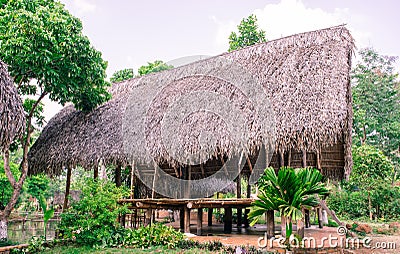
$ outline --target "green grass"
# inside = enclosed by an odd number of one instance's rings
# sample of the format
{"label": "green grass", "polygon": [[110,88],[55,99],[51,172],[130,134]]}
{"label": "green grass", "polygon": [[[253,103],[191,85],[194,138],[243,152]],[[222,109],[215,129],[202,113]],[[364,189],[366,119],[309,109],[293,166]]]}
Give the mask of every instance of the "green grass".
{"label": "green grass", "polygon": [[179,249],[175,250],[159,247],[155,247],[148,249],[142,249],[120,248],[113,248],[99,249],[97,250],[89,247],[67,246],[58,246],[40,253],[49,254],[78,254],[82,253],[103,254],[107,254],[116,253],[120,254],[131,253],[172,253],[170,254],[177,253],[189,253],[193,254],[208,253],[212,253],[208,251],[203,249],[195,249],[185,250]]}

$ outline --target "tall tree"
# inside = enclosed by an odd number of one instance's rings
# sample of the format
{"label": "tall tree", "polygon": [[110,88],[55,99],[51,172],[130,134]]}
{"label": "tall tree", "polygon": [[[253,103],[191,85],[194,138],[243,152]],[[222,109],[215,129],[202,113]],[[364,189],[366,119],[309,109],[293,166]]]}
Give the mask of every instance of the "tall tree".
{"label": "tall tree", "polygon": [[[0,213],[0,225],[7,225],[7,220],[16,203],[27,174],[28,168],[27,156],[31,141],[31,135],[34,130],[34,122],[40,118],[41,105],[43,99],[48,95],[51,100],[64,104],[71,101],[78,110],[89,111],[110,98],[107,89],[108,84],[105,80],[107,63],[103,60],[100,53],[92,47],[87,37],[82,34],[82,25],[79,19],[75,18],[65,9],[64,5],[55,0],[0,0],[0,58],[9,65],[9,71],[17,87],[19,94],[25,98],[31,97],[25,100],[24,105],[27,117],[26,132],[21,142],[23,152],[22,161],[20,166],[21,172],[18,181],[12,174],[9,165],[9,151],[4,152],[4,169],[13,189],[11,197],[7,205]],[[0,228],[0,235],[7,235],[7,226]]]}
{"label": "tall tree", "polygon": [[157,60],[153,62],[148,62],[148,64],[146,65],[141,66],[138,70],[138,75],[140,76],[155,72],[157,72],[174,68],[174,66],[170,65],[167,64],[160,60]]}
{"label": "tall tree", "polygon": [[256,15],[251,15],[248,17],[243,19],[238,26],[238,33],[232,32],[229,37],[229,50],[227,51],[232,51],[259,43],[266,42],[267,40],[265,35],[265,31],[258,28],[257,19]]}
{"label": "tall tree", "polygon": [[114,72],[111,78],[110,79],[111,82],[114,83],[119,82],[130,79],[134,77],[134,74],[133,69],[129,68],[130,69],[124,69]]}
{"label": "tall tree", "polygon": [[400,151],[400,95],[399,84],[397,80],[398,75],[394,69],[395,57],[383,56],[371,48],[361,49],[359,53],[361,58],[359,62],[352,71],[352,90],[353,96],[354,118],[353,130],[354,134],[354,144],[367,144],[372,145],[380,149],[393,160],[398,162],[398,155]]}

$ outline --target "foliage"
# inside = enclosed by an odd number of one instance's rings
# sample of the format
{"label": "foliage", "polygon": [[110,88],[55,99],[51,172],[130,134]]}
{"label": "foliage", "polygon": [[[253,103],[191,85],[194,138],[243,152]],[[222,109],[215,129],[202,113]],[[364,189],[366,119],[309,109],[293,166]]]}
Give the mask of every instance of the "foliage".
{"label": "foliage", "polygon": [[[117,221],[119,214],[125,214],[128,209],[124,206],[120,206],[116,201],[128,195],[127,191],[121,188],[117,188],[113,183],[97,180],[88,179],[82,189],[82,196],[80,201],[73,203],[71,208],[65,213],[61,214],[61,220],[59,228],[62,238],[76,240],[77,244],[92,246],[113,246],[115,242],[115,238],[119,238],[123,234]],[[117,239],[118,244],[121,241]]]}
{"label": "foliage", "polygon": [[393,159],[398,158],[392,153],[399,150],[400,144],[400,95],[399,86],[397,81],[398,73],[395,73],[395,57],[383,56],[371,48],[366,48],[359,51],[361,59],[352,71],[352,79],[353,83],[352,88],[353,97],[354,119],[353,129],[354,135],[354,144],[359,145],[364,143],[372,145],[378,148]]}
{"label": "foliage", "polygon": [[[5,205],[6,206],[10,199],[13,191],[13,189],[5,173],[4,168],[4,162],[0,160],[0,210],[4,209]],[[10,162],[10,167],[11,171],[14,176],[14,177],[19,178],[20,172],[19,173],[19,168],[17,164]]]}
{"label": "foliage", "polygon": [[[9,72],[18,86],[20,94],[27,95],[36,95],[40,89],[40,94],[49,94],[51,100],[61,103],[72,102],[76,108],[83,110],[89,110],[109,99],[106,89],[105,72],[107,64],[101,57],[101,53],[97,51],[91,46],[88,38],[82,34],[82,25],[79,19],[75,18],[66,10],[62,4],[54,0],[2,0],[0,12],[0,58],[9,65]],[[32,84],[32,80],[36,81],[36,85]]]}
{"label": "foliage", "polygon": [[134,77],[134,74],[133,69],[129,68],[130,69],[124,69],[114,72],[110,80],[113,83],[115,83],[130,79]]}
{"label": "foliage", "polygon": [[238,26],[238,33],[232,32],[229,37],[229,51],[232,51],[259,43],[266,42],[267,40],[265,36],[265,31],[258,29],[257,18],[255,15],[251,15],[248,17],[243,19]]}
{"label": "foliage", "polygon": [[330,208],[335,211],[338,216],[345,219],[353,219],[364,220],[368,218],[370,209],[368,204],[370,195],[373,217],[382,221],[395,220],[400,218],[400,189],[396,186],[391,186],[390,184],[380,183],[382,184],[376,184],[375,189],[367,191],[363,190],[355,191],[343,189],[341,190],[337,189],[333,190],[327,200],[327,203]]}
{"label": "foliage", "polygon": [[148,62],[148,64],[143,66],[139,67],[138,71],[138,75],[141,76],[145,75],[150,73],[157,72],[174,68],[174,66],[170,65],[167,64],[160,60],[157,60],[153,62]]}
{"label": "foliage", "polygon": [[184,236],[181,232],[177,231],[170,226],[159,223],[144,227],[141,227],[136,230],[127,230],[127,232],[124,241],[124,246],[130,246],[138,248],[147,248],[153,246],[165,246],[168,248],[176,248],[182,239],[183,241]]}
{"label": "foliage", "polygon": [[259,199],[254,201],[252,210],[249,214],[249,218],[252,219],[251,225],[254,225],[263,214],[270,210],[277,210],[286,217],[286,237],[288,240],[292,232],[292,219],[296,220],[302,218],[302,209],[307,208],[309,209],[318,205],[319,203],[316,195],[323,196],[328,195],[329,192],[322,180],[323,180],[323,176],[317,169],[307,168],[296,169],[284,167],[279,170],[277,175],[271,166],[264,171],[258,182],[260,194],[258,196]]}
{"label": "foliage", "polygon": [[50,184],[50,180],[48,176],[44,174],[41,174],[37,175],[33,175],[29,177],[26,181],[27,189],[27,193],[34,197],[38,199],[42,196],[46,197],[44,198],[49,198],[50,194],[49,192]]}
{"label": "foliage", "polygon": [[394,167],[390,160],[379,150],[372,146],[368,145],[362,145],[358,147],[353,146],[352,150],[353,158],[353,169],[350,178],[349,185],[355,186],[359,189],[369,190],[374,188],[378,182],[391,182],[393,175],[394,171]]}

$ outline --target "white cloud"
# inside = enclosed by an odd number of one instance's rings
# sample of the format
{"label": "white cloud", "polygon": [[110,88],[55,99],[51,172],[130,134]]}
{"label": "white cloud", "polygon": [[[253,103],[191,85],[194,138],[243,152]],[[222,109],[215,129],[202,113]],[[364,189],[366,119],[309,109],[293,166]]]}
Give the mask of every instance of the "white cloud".
{"label": "white cloud", "polygon": [[[268,4],[262,9],[256,9],[253,13],[257,16],[259,27],[266,31],[267,40],[277,39],[282,37],[304,32],[315,30],[343,24],[347,24],[347,26],[356,40],[357,45],[363,47],[368,45],[370,34],[356,30],[353,25],[362,23],[363,17],[351,15],[350,10],[337,8],[332,12],[328,12],[318,8],[307,8],[301,0],[281,0],[281,2],[274,4]],[[217,31],[216,42],[218,47],[228,45],[228,39],[230,32],[235,30],[240,21],[232,21],[234,20],[224,21],[219,20],[215,17],[211,17],[218,26]]]}

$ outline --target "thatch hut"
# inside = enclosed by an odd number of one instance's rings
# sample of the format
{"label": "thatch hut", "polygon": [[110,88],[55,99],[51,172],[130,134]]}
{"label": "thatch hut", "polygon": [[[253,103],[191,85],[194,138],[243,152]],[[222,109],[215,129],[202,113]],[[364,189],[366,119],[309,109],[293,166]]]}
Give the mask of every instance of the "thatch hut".
{"label": "thatch hut", "polygon": [[[130,165],[135,162],[135,167],[145,174],[149,170],[154,173],[154,161],[167,173],[178,178],[195,179],[205,178],[223,167],[224,162],[244,150],[248,151],[248,156],[242,160],[245,164],[242,173],[249,174],[257,168],[257,158],[269,155],[268,163],[276,168],[283,166],[301,167],[310,166],[318,168],[329,178],[337,180],[349,177],[352,165],[351,152],[352,102],[349,72],[354,44],[352,36],[344,26],[303,33],[259,44],[173,69],[114,84],[111,90],[112,99],[88,114],[67,106],[49,122],[31,149],[29,155],[29,174],[44,172],[51,175],[57,175],[67,168],[71,168],[79,165],[87,169],[96,168],[100,165]],[[196,111],[180,121],[175,133],[168,133],[179,139],[178,145],[184,152],[177,161],[163,144],[168,137],[163,136],[162,125],[181,116],[167,116],[168,107],[184,108],[191,107],[190,103],[179,104],[178,100],[185,96],[192,99],[205,91],[224,96],[232,104],[231,109],[241,111],[248,131],[245,141],[237,145],[231,137],[228,129],[217,115]],[[274,121],[273,155],[260,154],[264,141],[271,137],[264,132],[268,121]],[[256,102],[249,100],[247,94],[239,89],[249,84],[245,79],[253,79],[260,84],[259,92],[264,98],[258,98]],[[207,147],[205,157],[200,153],[201,148],[196,140],[202,131],[213,132],[213,146]],[[264,102],[269,103],[268,118],[254,117],[254,107]],[[190,154],[198,154],[203,163],[193,163]],[[230,112],[220,112],[215,108],[217,104],[210,103],[208,107],[223,115]],[[238,77],[237,73],[242,71],[246,74]],[[238,82],[245,82],[240,86],[236,86]],[[190,172],[186,171],[190,163]]]}
{"label": "thatch hut", "polygon": [[12,79],[8,73],[6,64],[0,60],[0,129],[0,149],[3,150],[8,148],[15,138],[19,137],[22,133],[24,129],[25,123],[24,111],[22,106],[22,102],[16,88],[13,83]]}

